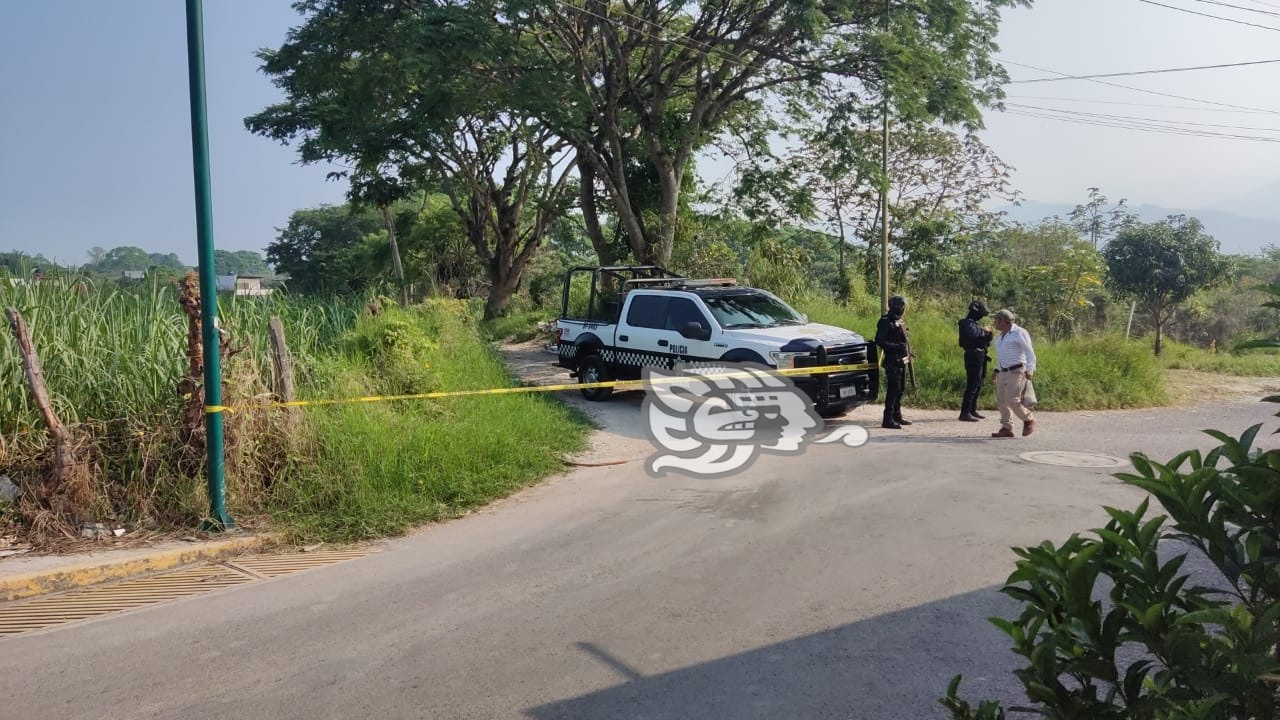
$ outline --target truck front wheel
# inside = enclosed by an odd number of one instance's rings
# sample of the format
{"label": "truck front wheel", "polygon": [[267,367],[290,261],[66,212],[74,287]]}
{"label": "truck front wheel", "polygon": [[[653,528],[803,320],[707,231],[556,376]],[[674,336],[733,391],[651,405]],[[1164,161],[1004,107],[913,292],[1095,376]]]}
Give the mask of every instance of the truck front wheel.
{"label": "truck front wheel", "polygon": [[[591,384],[609,381],[606,364],[598,354],[592,354],[581,359],[578,370],[578,376],[580,384]],[[580,391],[585,398],[590,401],[603,401],[608,399],[614,391],[612,387],[595,388],[585,388]]]}

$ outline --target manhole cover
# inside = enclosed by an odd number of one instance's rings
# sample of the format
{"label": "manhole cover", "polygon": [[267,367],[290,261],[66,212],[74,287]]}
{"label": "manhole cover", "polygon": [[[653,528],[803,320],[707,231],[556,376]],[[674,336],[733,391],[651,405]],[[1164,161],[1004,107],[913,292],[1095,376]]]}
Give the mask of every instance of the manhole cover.
{"label": "manhole cover", "polygon": [[1127,462],[1118,458],[1100,454],[1064,451],[1038,451],[1024,453],[1018,456],[1024,460],[1037,463],[1061,466],[1093,468],[1119,467],[1127,464]]}

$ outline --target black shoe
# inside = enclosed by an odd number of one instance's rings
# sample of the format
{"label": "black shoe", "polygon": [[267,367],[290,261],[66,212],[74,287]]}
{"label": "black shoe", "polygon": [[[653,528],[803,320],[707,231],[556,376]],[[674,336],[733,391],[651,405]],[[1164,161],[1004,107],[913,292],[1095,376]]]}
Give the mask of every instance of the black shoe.
{"label": "black shoe", "polygon": [[895,419],[895,423],[902,426],[908,426],[913,424],[912,422],[899,417]]}
{"label": "black shoe", "polygon": [[903,426],[892,420],[887,419],[882,422],[882,428],[889,429],[902,429]]}
{"label": "black shoe", "polygon": [[959,421],[972,422],[976,422],[980,421],[980,418],[973,414],[968,412],[959,415]]}
{"label": "black shoe", "polygon": [[980,420],[985,418],[985,416],[981,414],[975,409],[971,409],[969,412],[970,415]]}

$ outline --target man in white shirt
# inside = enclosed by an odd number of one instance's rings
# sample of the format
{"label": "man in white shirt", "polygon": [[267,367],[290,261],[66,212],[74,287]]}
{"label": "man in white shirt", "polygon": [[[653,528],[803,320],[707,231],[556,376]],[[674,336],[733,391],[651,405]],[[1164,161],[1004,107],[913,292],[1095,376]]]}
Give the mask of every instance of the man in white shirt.
{"label": "man in white shirt", "polygon": [[1036,360],[1029,332],[1014,323],[1015,316],[1009,309],[1001,309],[992,316],[997,332],[993,344],[996,354],[996,360],[993,378],[1000,415],[1001,431],[992,433],[991,437],[1015,437],[1010,415],[1015,415],[1023,422],[1022,435],[1027,436],[1034,432],[1035,420],[1031,412],[1021,404],[1021,398],[1027,382],[1031,380],[1036,370]]}

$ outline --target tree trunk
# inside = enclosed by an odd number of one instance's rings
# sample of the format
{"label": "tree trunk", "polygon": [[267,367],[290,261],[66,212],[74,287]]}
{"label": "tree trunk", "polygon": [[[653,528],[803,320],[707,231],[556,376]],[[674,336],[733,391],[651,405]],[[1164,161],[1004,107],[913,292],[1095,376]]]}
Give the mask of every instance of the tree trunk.
{"label": "tree trunk", "polygon": [[41,361],[32,342],[25,322],[17,309],[7,308],[6,313],[18,346],[29,390],[38,409],[48,428],[53,444],[52,460],[50,472],[37,492],[39,499],[59,516],[77,523],[83,519],[92,499],[88,475],[85,467],[75,461],[70,434],[55,413],[44,379]]}
{"label": "tree trunk", "polygon": [[[643,223],[632,204],[626,181],[625,155],[623,144],[615,137],[577,145],[578,157],[591,164],[593,177],[600,179],[604,184],[610,201],[616,214],[618,224],[626,235],[634,260],[641,264],[650,261],[651,252]],[[608,145],[608,152],[603,148]]]}
{"label": "tree trunk", "polygon": [[514,294],[518,289],[521,275],[520,271],[509,267],[499,267],[495,265],[490,268],[491,287],[486,302],[484,313],[484,320],[491,320],[503,315],[506,311]]}
{"label": "tree trunk", "polygon": [[579,196],[584,224],[590,241],[597,255],[599,266],[613,266],[619,260],[619,255],[611,244],[606,241],[599,219],[595,190],[595,168],[579,153],[577,164],[580,179]]}
{"label": "tree trunk", "polygon": [[1159,357],[1162,353],[1162,336],[1164,321],[1157,316],[1155,320],[1155,333],[1154,354]]}
{"label": "tree trunk", "polygon": [[405,282],[404,271],[398,246],[394,223],[389,205],[381,205],[380,209],[387,232],[392,257],[393,269],[400,292],[402,306],[409,306],[408,288]]}
{"label": "tree trunk", "polygon": [[682,176],[674,167],[664,163],[658,163],[659,189],[658,227],[655,237],[649,238],[649,249],[653,263],[665,267],[670,264],[678,222],[679,202]]}

